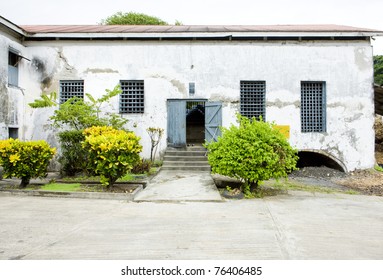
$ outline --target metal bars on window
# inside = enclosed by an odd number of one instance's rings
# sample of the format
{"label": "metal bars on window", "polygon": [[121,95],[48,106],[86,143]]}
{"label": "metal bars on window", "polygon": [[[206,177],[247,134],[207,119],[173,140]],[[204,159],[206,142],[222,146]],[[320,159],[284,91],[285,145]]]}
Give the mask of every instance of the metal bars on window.
{"label": "metal bars on window", "polygon": [[301,82],[301,132],[326,132],[326,103],[325,82]]}
{"label": "metal bars on window", "polygon": [[120,81],[122,92],[120,96],[120,110],[119,108],[120,113],[144,113],[144,80],[132,80],[130,81]]}
{"label": "metal bars on window", "polygon": [[84,98],[84,81],[80,80],[69,80],[67,81],[60,81],[60,104],[64,103],[69,99],[75,97]]}
{"label": "metal bars on window", "polygon": [[241,115],[250,118],[255,117],[257,118],[262,117],[263,120],[265,120],[265,103],[266,85],[265,81],[240,81],[240,111]]}

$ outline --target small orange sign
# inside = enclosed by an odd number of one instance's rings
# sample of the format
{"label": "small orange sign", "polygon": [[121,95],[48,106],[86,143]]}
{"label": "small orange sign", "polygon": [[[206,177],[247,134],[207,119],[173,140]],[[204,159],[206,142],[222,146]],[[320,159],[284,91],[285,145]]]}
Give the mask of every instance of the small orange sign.
{"label": "small orange sign", "polygon": [[290,126],[288,125],[275,125],[274,127],[282,133],[280,134],[283,134],[288,140],[290,136]]}

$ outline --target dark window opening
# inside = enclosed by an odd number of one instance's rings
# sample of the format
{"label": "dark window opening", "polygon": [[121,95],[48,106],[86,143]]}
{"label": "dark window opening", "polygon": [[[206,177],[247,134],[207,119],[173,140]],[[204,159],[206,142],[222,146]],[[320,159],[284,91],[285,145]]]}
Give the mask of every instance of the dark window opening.
{"label": "dark window opening", "polygon": [[8,132],[9,138],[16,139],[20,138],[19,137],[18,132],[18,128],[8,128]]}
{"label": "dark window opening", "polygon": [[265,81],[240,81],[240,115],[250,118],[254,117],[258,119],[261,117],[265,121],[265,102],[266,86]]}

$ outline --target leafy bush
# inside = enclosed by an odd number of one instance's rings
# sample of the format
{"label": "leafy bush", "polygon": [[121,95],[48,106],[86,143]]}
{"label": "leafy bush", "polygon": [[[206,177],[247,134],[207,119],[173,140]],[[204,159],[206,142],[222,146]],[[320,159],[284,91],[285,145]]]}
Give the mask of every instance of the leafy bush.
{"label": "leafy bush", "polygon": [[84,130],[85,140],[83,143],[83,148],[89,150],[89,161],[90,167],[94,170],[96,174],[100,175],[102,184],[111,188],[117,179],[126,174],[140,159],[139,154],[142,150],[142,147],[139,143],[140,138],[136,136],[133,132],[127,132],[123,130],[117,130],[110,127],[92,127]]}
{"label": "leafy bush", "polygon": [[[118,84],[113,90],[106,89],[104,95],[97,99],[90,94],[86,93],[87,100],[78,97],[74,97],[69,99],[58,107],[50,118],[54,127],[64,130],[58,134],[62,152],[59,161],[62,167],[62,172],[70,176],[80,172],[90,175],[94,174],[92,170],[88,168],[88,151],[83,148],[81,142],[85,140],[85,136],[81,132],[86,128],[94,126],[111,126],[117,129],[121,129],[129,121],[115,113],[102,114],[101,107],[112,98],[123,92]],[[60,105],[56,102],[57,96],[56,92],[49,94],[42,94],[40,99],[28,104],[33,108],[39,108],[50,107]]]}
{"label": "leafy bush", "polygon": [[65,131],[58,133],[59,140],[61,145],[61,155],[58,161],[60,162],[62,171],[67,175],[73,176],[77,173],[82,172],[88,174],[93,172],[88,171],[88,162],[89,152],[82,147],[82,142],[86,139],[81,130],[71,130],[69,131]]}
{"label": "leafy bush", "polygon": [[153,163],[149,160],[145,159],[142,159],[134,165],[131,171],[134,174],[141,174],[148,173],[150,171],[152,164]]}
{"label": "leafy bush", "polygon": [[219,137],[217,142],[211,142],[205,144],[208,150],[208,160],[212,168],[213,173],[219,174],[239,179],[243,182],[242,191],[248,195],[257,188],[262,181],[272,178],[277,178],[286,177],[289,172],[295,169],[298,158],[297,151],[290,146],[286,138],[277,130],[273,128],[273,124],[244,117],[238,116],[239,126],[232,125],[230,128],[222,128],[223,135]]}
{"label": "leafy bush", "polygon": [[47,168],[50,161],[55,153],[55,148],[51,148],[45,141],[32,141],[24,142],[17,139],[0,140],[0,165],[2,165],[4,169],[4,178],[16,177],[22,179],[20,187],[25,188],[29,183],[31,178],[39,178],[46,177],[47,173]]}

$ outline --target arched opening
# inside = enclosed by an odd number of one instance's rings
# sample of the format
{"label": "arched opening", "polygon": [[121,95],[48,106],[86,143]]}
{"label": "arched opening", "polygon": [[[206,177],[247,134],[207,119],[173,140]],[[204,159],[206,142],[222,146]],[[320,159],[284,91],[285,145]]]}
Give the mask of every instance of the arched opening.
{"label": "arched opening", "polygon": [[186,127],[186,140],[187,144],[200,144],[204,142],[205,136],[205,106],[204,102],[187,102],[187,106]]}
{"label": "arched opening", "polygon": [[333,157],[321,151],[299,151],[298,154],[299,159],[297,163],[297,167],[299,168],[308,167],[317,167],[324,166],[344,172],[346,172],[346,168],[345,167],[340,161]]}

